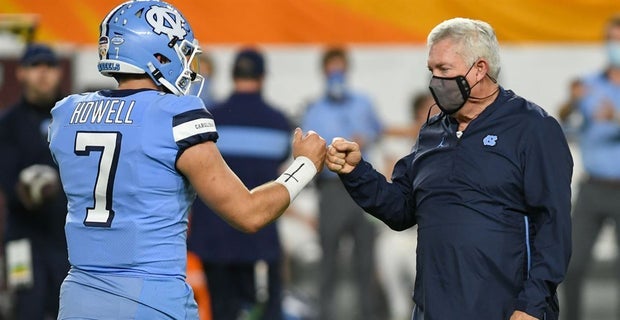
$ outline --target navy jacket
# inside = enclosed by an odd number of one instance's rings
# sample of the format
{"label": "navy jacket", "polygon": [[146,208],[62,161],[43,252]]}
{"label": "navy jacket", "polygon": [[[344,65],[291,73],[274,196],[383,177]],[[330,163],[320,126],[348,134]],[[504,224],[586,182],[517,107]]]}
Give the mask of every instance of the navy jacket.
{"label": "navy jacket", "polygon": [[508,319],[516,308],[540,319],[557,319],[559,309],[555,295],[558,284],[563,280],[571,254],[571,225],[570,221],[572,158],[560,125],[541,108],[501,87],[498,98],[470,123],[459,140],[456,135],[458,124],[455,119],[441,114],[432,118],[422,129],[413,152],[396,163],[391,184],[364,160],[349,174],[340,176],[348,191],[360,206],[395,230],[404,230],[418,223],[417,275],[413,301],[424,311],[426,320],[467,319]]}
{"label": "navy jacket", "polygon": [[58,192],[57,196],[39,209],[31,210],[27,209],[17,196],[16,187],[20,172],[24,169],[34,164],[43,164],[58,168],[52,159],[47,140],[47,130],[51,117],[49,110],[52,106],[46,109],[35,106],[22,98],[19,102],[12,106],[0,119],[0,189],[6,194],[8,211],[5,239],[7,241],[24,238],[30,239],[34,247],[48,248],[46,250],[55,250],[59,256],[59,261],[67,260],[66,242],[64,231],[64,224],[67,211],[67,202],[64,192]]}
{"label": "navy jacket", "polygon": [[[250,189],[277,178],[281,165],[289,158],[292,133],[291,124],[282,112],[267,104],[259,93],[234,93],[228,100],[210,109],[214,118],[219,137],[217,145],[226,162],[245,184]],[[277,261],[281,255],[280,243],[275,222],[269,225],[254,234],[243,233],[230,226],[198,199],[194,202],[187,248],[196,253],[204,261],[211,263],[250,263],[261,259],[271,262]]]}

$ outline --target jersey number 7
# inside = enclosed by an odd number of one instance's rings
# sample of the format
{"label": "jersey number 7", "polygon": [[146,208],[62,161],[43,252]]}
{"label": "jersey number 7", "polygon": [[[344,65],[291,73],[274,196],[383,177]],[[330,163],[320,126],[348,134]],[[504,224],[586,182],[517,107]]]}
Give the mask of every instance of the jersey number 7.
{"label": "jersey number 7", "polygon": [[119,132],[100,132],[78,131],[76,135],[74,153],[79,156],[90,156],[92,152],[100,152],[98,172],[94,187],[93,194],[94,206],[86,209],[86,215],[84,221],[84,225],[92,227],[110,227],[114,216],[114,211],[112,208],[113,186],[119,158],[122,134]]}

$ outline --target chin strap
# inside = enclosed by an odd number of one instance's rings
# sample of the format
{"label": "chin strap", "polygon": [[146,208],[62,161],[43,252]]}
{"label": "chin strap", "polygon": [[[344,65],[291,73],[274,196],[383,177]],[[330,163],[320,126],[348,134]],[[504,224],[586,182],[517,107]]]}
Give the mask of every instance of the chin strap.
{"label": "chin strap", "polygon": [[147,65],[149,69],[149,71],[151,75],[156,81],[160,83],[167,89],[172,93],[178,96],[179,96],[183,95],[181,91],[180,91],[173,85],[163,77],[163,75],[159,69],[155,68],[153,64],[150,61]]}

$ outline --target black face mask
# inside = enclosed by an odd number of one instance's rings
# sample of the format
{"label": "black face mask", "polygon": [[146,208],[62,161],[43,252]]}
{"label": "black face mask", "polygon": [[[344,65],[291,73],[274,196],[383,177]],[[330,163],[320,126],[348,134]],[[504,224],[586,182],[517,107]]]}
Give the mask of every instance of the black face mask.
{"label": "black face mask", "polygon": [[441,77],[433,76],[430,81],[429,88],[434,99],[440,109],[446,114],[450,115],[458,111],[466,102],[470,96],[471,88],[467,82],[466,77],[473,67],[474,63],[472,65],[464,76],[460,75],[455,77]]}

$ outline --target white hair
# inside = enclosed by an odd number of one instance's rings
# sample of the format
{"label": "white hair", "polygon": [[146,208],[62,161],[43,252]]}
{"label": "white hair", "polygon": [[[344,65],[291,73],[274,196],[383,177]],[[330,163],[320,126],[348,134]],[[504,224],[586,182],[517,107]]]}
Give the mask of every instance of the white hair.
{"label": "white hair", "polygon": [[499,44],[493,29],[488,23],[483,21],[464,18],[454,18],[444,21],[435,27],[429,34],[427,40],[427,45],[429,48],[438,42],[445,39],[451,39],[456,43],[461,45],[460,55],[468,65],[472,65],[477,59],[482,58],[488,61],[489,69],[489,76],[497,80],[500,70]]}

